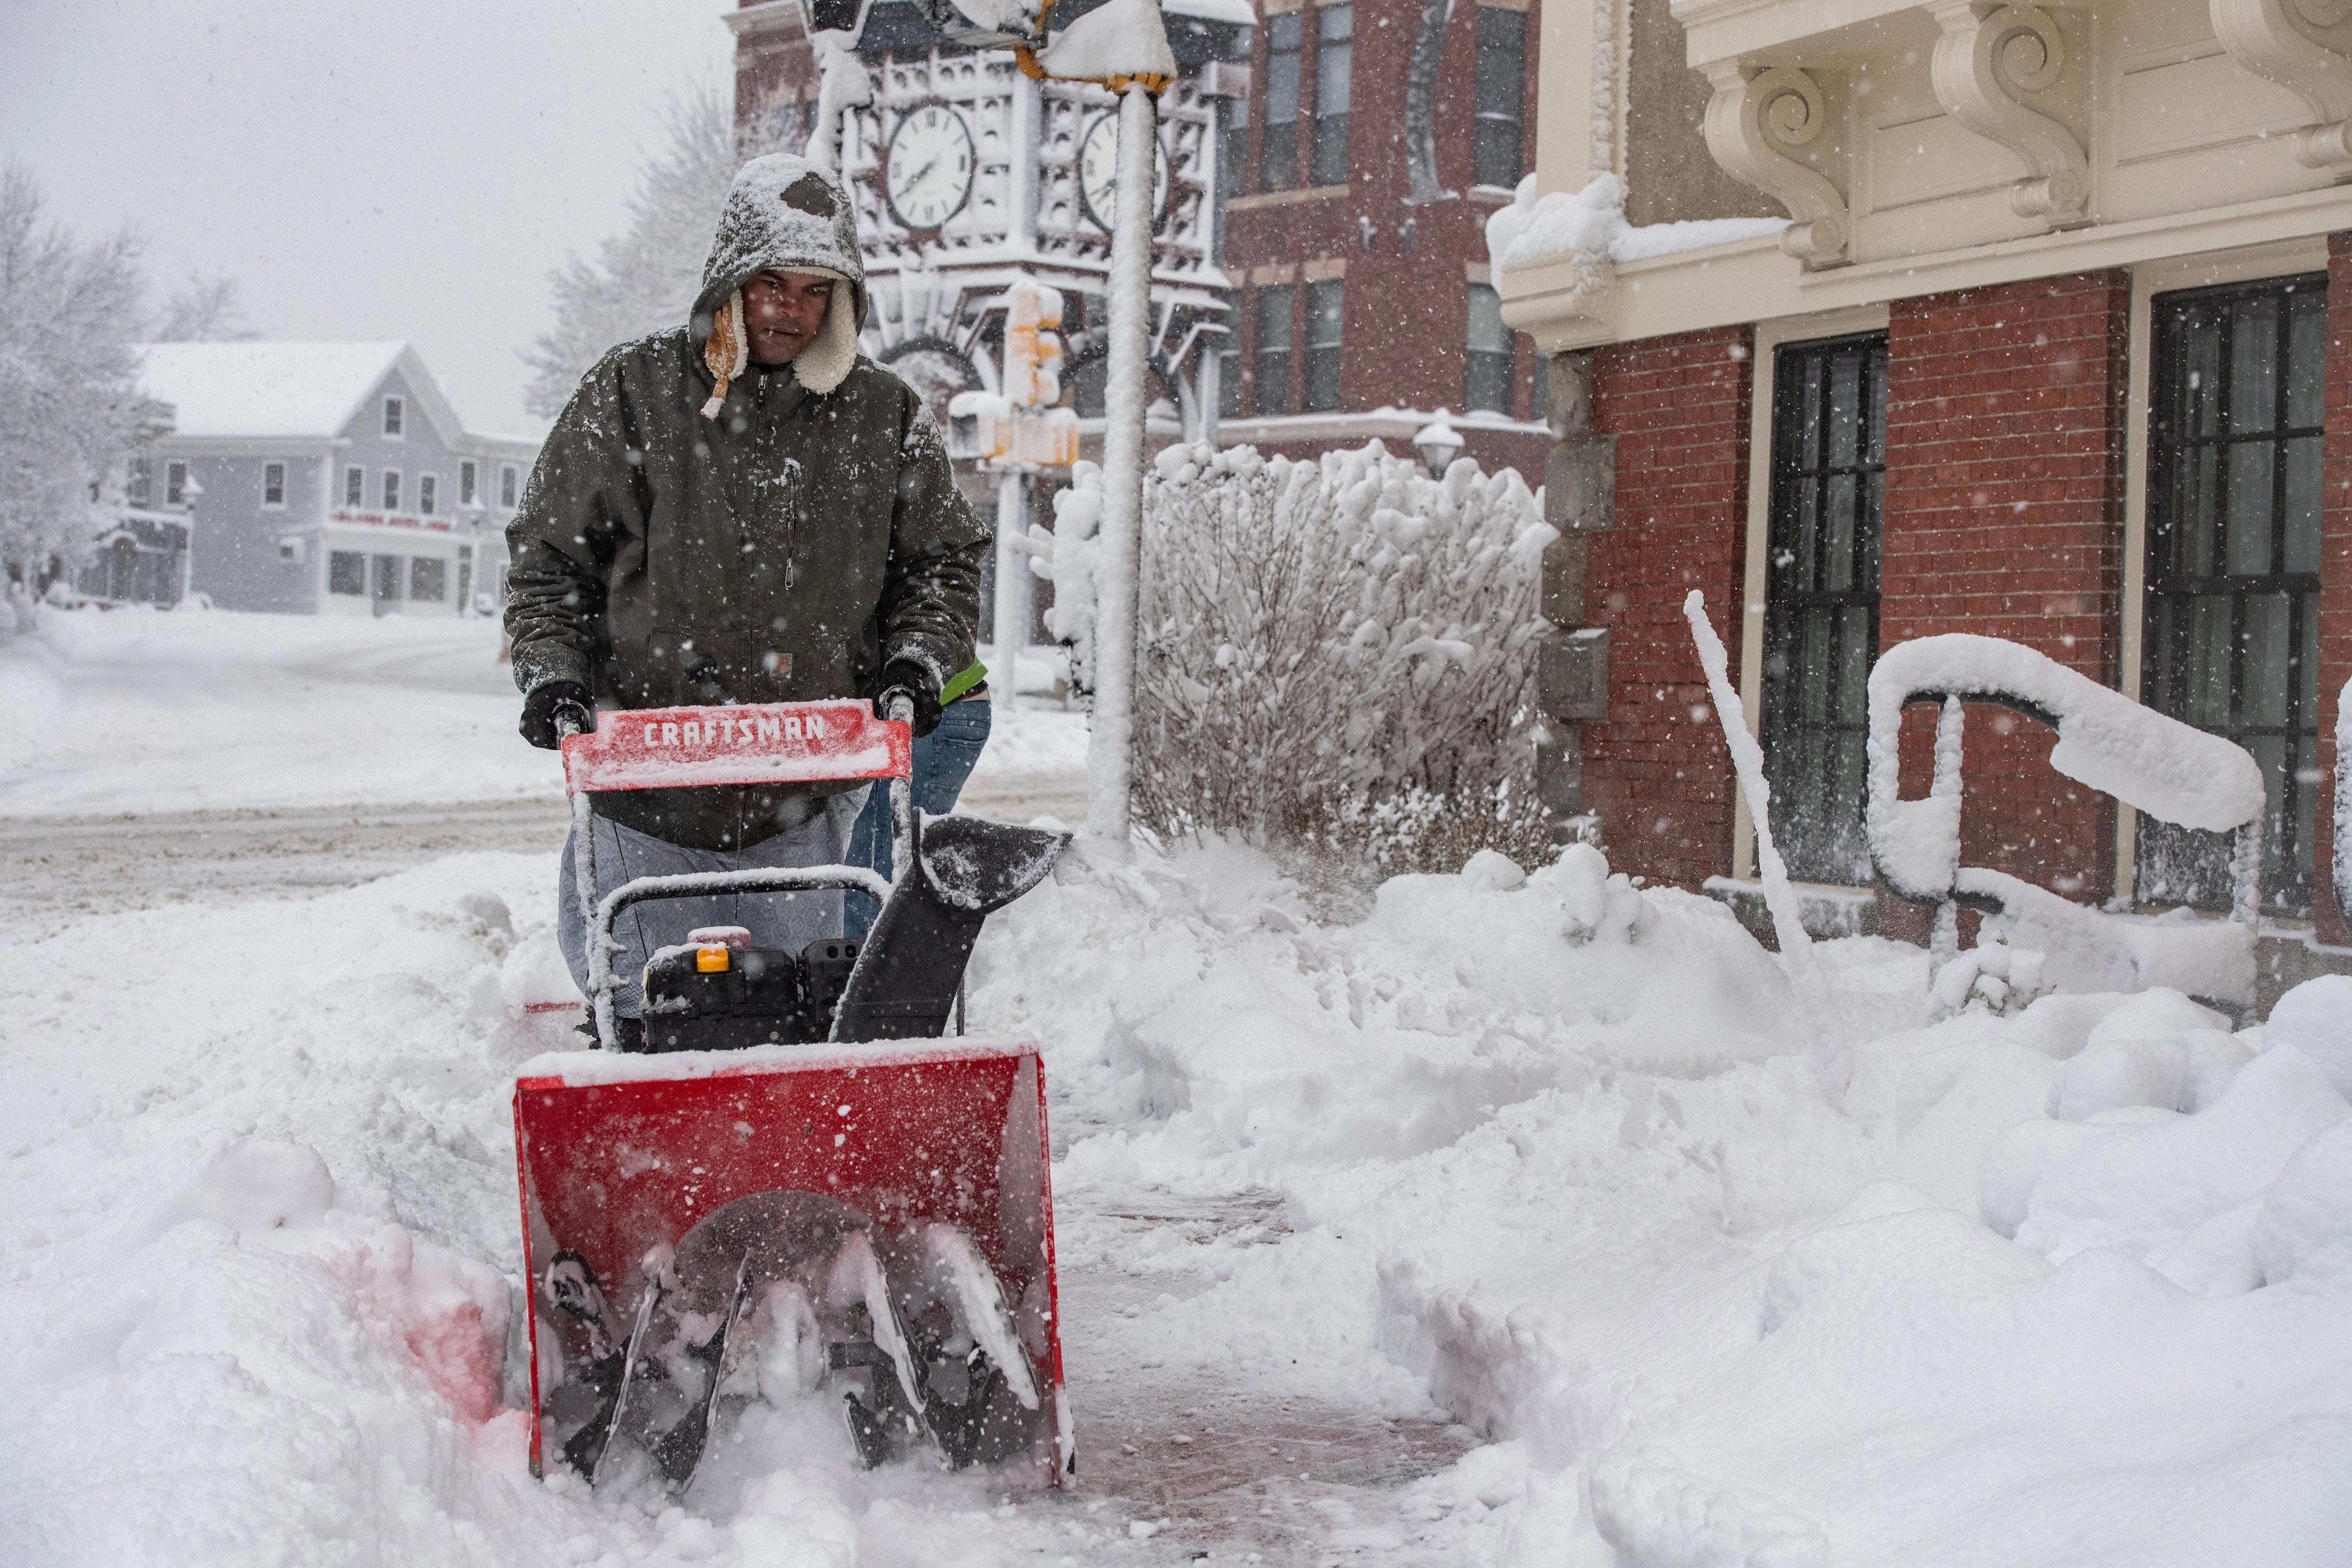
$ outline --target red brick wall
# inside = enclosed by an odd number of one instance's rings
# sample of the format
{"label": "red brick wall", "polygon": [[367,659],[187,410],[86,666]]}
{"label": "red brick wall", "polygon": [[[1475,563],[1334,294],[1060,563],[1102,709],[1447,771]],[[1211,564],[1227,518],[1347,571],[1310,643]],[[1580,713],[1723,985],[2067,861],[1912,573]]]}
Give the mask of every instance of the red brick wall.
{"label": "red brick wall", "polygon": [[[1880,647],[1956,630],[1996,636],[2029,646],[2111,687],[2118,683],[2129,276],[2115,269],[1899,300],[1891,305]],[[2084,901],[2102,901],[2115,890],[2115,813],[2108,798],[2058,774],[2046,763],[2055,732],[1996,707],[1972,707],[1969,715],[1963,819],[1964,863],[2004,870]],[[1933,711],[1923,704],[1909,716],[1903,740],[1905,795],[1924,795],[1931,767]]]}
{"label": "red brick wall", "polygon": [[2330,872],[2334,845],[2332,805],[2339,765],[2333,740],[2342,689],[2352,676],[2352,232],[2330,236],[2328,296],[2329,342],[2326,370],[2319,699],[2319,759],[2322,775],[2318,784],[2315,849],[2319,884],[2315,912],[2320,940],[2334,944],[2351,943],[2352,888],[2335,889]]}
{"label": "red brick wall", "polygon": [[1586,725],[1582,732],[1585,805],[1601,815],[1612,868],[1694,889],[1707,876],[1729,873],[1735,792],[1730,765],[1681,606],[1691,587],[1704,590],[1715,626],[1737,658],[1744,562],[1753,334],[1741,326],[1605,347],[1595,352],[1594,428],[1617,438],[1614,527],[1594,537],[1589,560],[1586,622],[1610,630],[1610,722]]}

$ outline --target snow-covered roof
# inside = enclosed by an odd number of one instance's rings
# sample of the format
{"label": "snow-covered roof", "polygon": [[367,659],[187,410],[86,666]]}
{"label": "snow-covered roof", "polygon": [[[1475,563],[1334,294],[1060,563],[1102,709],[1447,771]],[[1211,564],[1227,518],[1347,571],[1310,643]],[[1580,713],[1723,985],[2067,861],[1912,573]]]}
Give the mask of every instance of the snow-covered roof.
{"label": "snow-covered roof", "polygon": [[[176,436],[199,437],[331,437],[339,435],[409,347],[403,342],[162,342],[144,346],[143,384],[148,394],[174,405]],[[435,402],[439,396],[425,375],[417,391]]]}

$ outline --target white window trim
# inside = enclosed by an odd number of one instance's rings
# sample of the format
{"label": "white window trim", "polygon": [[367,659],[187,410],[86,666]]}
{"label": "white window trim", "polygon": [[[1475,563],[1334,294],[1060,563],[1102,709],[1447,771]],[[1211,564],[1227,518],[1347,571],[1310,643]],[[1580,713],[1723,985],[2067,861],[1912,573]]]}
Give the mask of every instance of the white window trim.
{"label": "white window trim", "polygon": [[[404,441],[409,412],[407,405],[408,401],[404,395],[387,394],[383,396],[380,405],[381,416],[379,434],[383,440]],[[392,408],[398,406],[400,429],[396,431],[382,427],[391,424]]]}
{"label": "white window trim", "polygon": [[[261,482],[261,509],[267,510],[283,510],[287,509],[286,497],[291,482],[290,463],[281,458],[264,461]],[[268,500],[268,470],[273,465],[279,468],[279,500],[274,502]]]}
{"label": "white window trim", "polygon": [[[2328,270],[2326,237],[2312,237],[2243,249],[2145,264],[2133,268],[2128,331],[2123,565],[2118,640],[2119,689],[2135,702],[2141,700],[2146,580],[2147,491],[2152,374],[2152,301],[2156,295],[2181,289]],[[2115,896],[2129,901],[2135,895],[2137,809],[2116,801]]]}
{"label": "white window trim", "polygon": [[402,511],[404,508],[400,500],[384,500],[385,491],[384,479],[389,478],[392,481],[392,488],[395,494],[403,492],[403,470],[388,467],[380,470],[375,491],[378,499],[375,510],[388,513]]}
{"label": "white window trim", "polygon": [[[1739,693],[1745,728],[1760,741],[1760,696],[1769,545],[1769,509],[1771,488],[1772,416],[1777,351],[1782,345],[1888,329],[1889,307],[1877,304],[1778,319],[1755,324],[1749,365],[1751,412],[1746,536],[1739,641]],[[1743,881],[1757,881],[1754,820],[1744,794],[1735,784],[1732,878]]]}

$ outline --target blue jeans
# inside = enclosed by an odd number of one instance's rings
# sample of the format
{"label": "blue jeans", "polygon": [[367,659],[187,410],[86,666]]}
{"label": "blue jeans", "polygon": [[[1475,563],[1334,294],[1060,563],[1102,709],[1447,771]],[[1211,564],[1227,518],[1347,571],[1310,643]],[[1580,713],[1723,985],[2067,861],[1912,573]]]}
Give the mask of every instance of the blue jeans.
{"label": "blue jeans", "polygon": [[[937,816],[951,811],[992,731],[992,702],[986,695],[948,703],[937,729],[912,742],[911,797],[917,810]],[[892,871],[887,781],[877,781],[852,834],[846,864],[869,866],[887,879]],[[851,891],[845,894],[845,936],[853,941],[862,940],[878,911],[871,898]]]}

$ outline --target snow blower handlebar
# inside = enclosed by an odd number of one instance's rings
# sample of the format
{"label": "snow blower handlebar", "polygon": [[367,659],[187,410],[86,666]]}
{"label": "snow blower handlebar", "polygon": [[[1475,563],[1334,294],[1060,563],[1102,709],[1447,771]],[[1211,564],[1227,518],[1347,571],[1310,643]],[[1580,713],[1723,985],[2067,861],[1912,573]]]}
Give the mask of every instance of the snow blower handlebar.
{"label": "snow blower handlebar", "polygon": [[[641,900],[722,893],[839,889],[864,892],[883,900],[914,864],[921,829],[911,799],[911,700],[894,695],[887,720],[876,718],[868,702],[856,700],[612,711],[595,731],[584,731],[569,716],[558,721],[572,820],[577,896],[586,919],[590,1001],[600,1048],[614,1049],[613,953],[621,950],[610,931],[620,911]],[[739,870],[637,878],[596,899],[591,794],[602,791],[827,782],[887,778],[890,790],[893,872],[888,882],[866,868],[844,865]]]}

